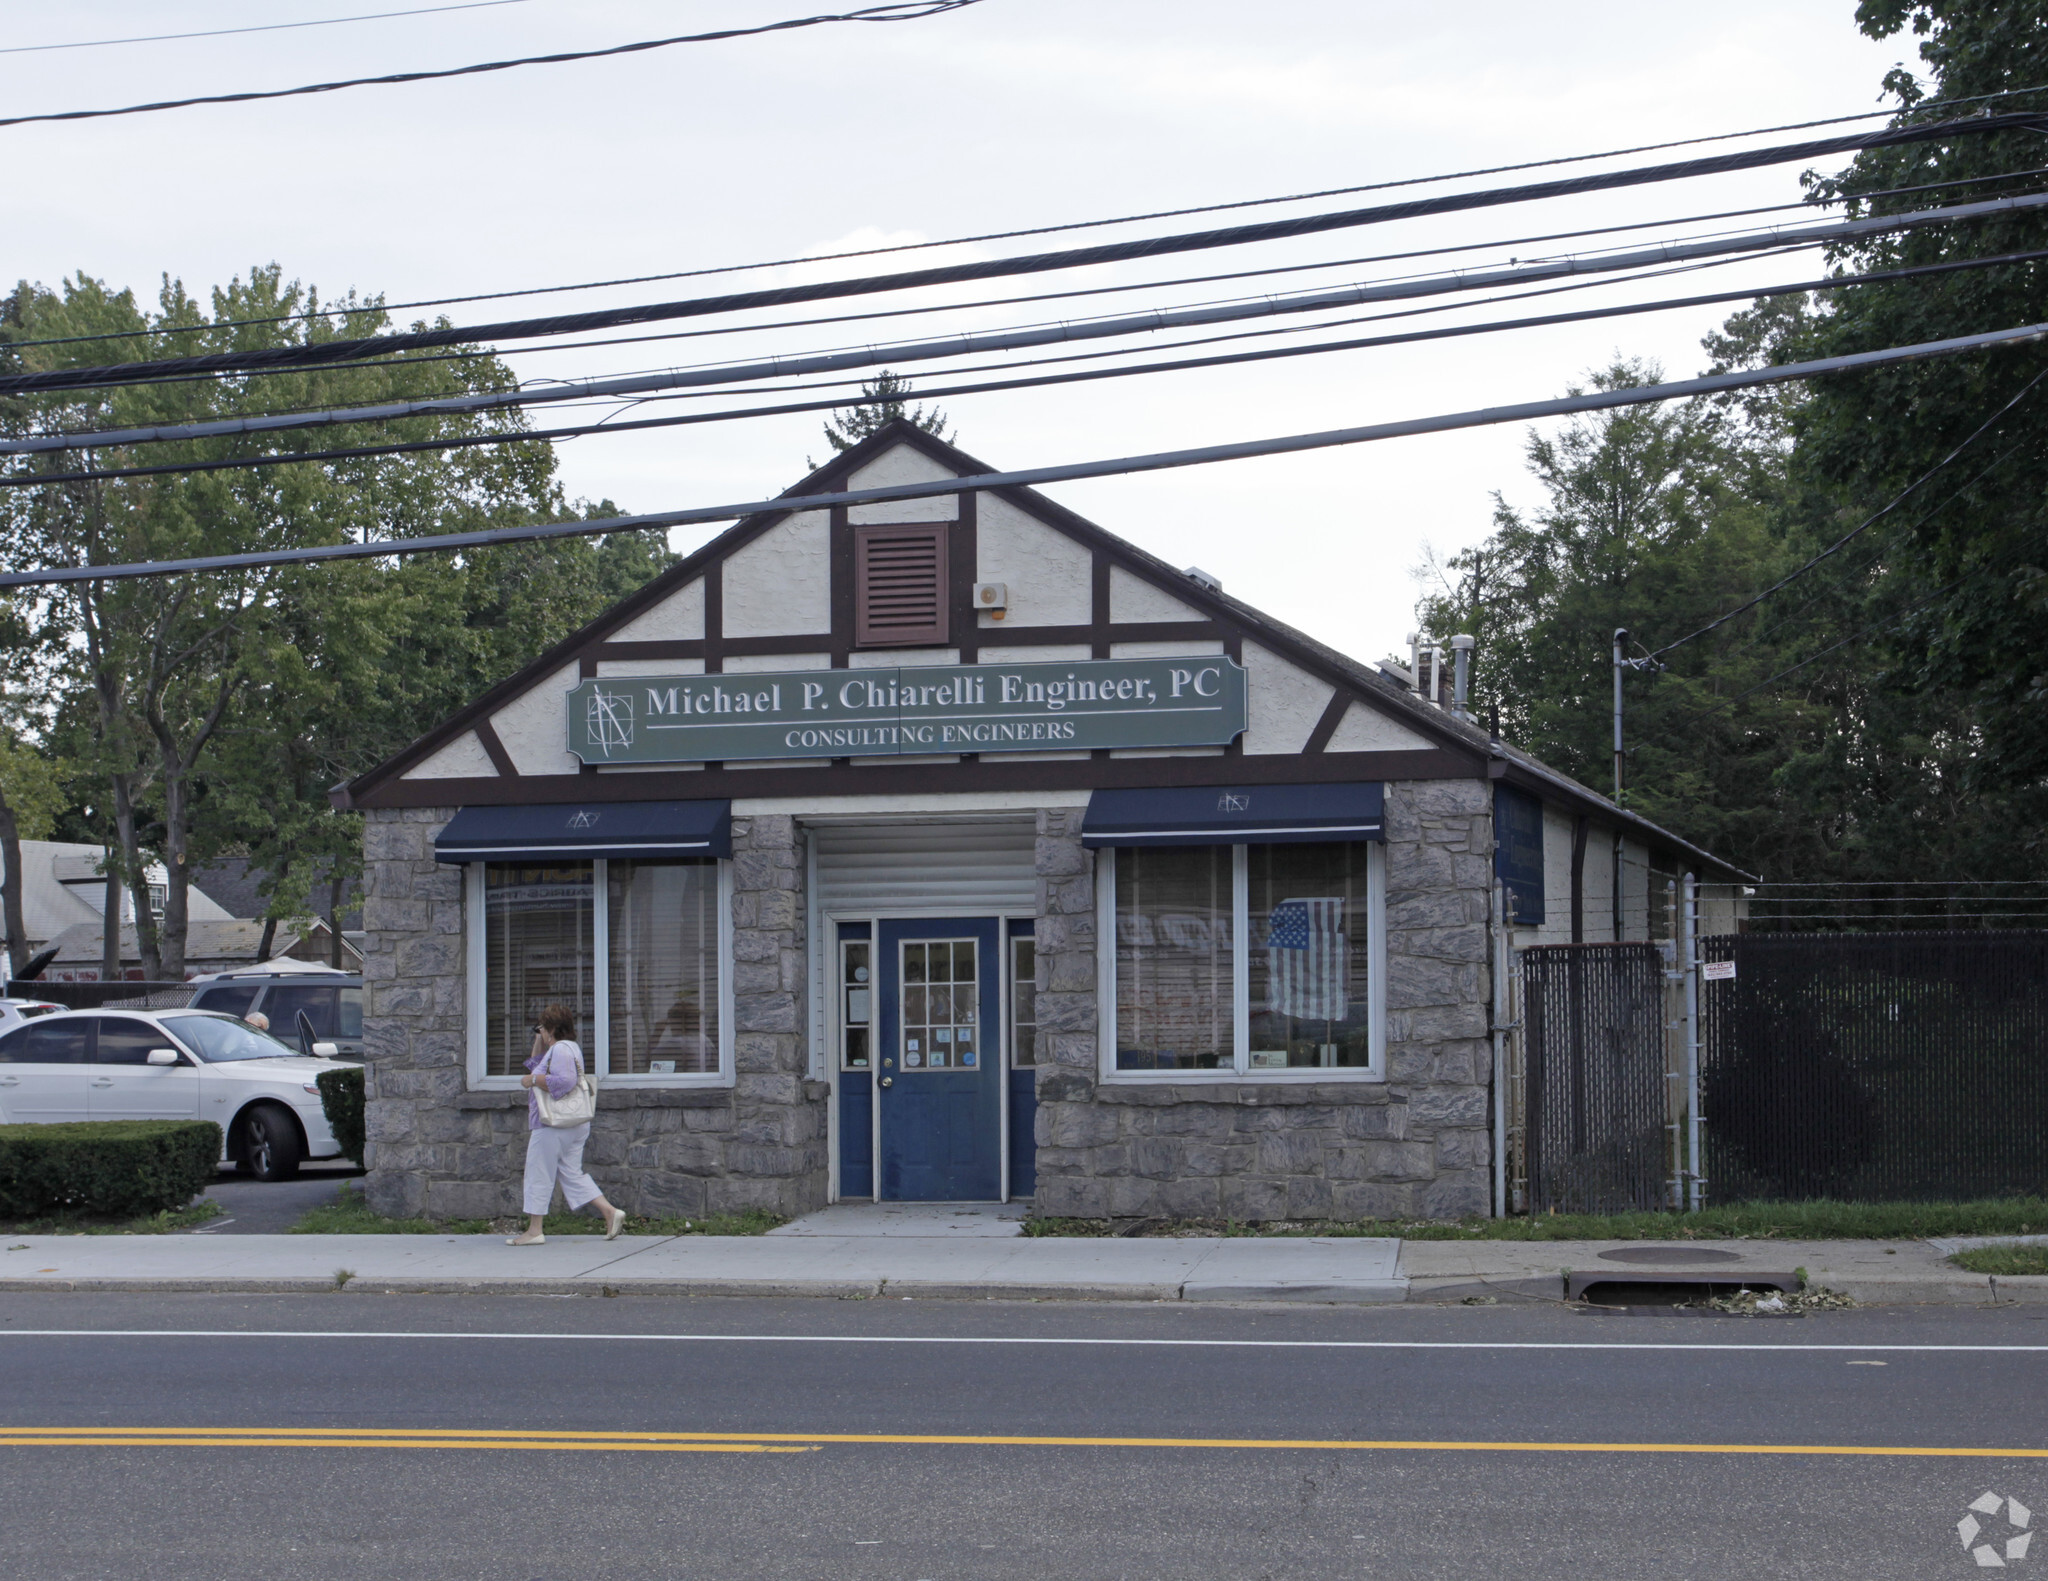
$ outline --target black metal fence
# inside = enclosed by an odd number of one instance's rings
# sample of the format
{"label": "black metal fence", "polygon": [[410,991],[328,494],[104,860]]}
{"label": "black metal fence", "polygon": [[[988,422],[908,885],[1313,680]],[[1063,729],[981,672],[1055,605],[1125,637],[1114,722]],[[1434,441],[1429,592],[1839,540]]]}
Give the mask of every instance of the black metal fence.
{"label": "black metal fence", "polygon": [[1700,984],[1701,1074],[1708,1200],[1835,1198],[1874,1201],[2048,1193],[2048,932],[1971,931],[1850,934],[1749,934],[1701,940],[1705,960],[1733,963],[1734,977],[1709,978]]}
{"label": "black metal fence", "polygon": [[1525,1096],[1525,1164],[1530,1211],[1611,1212],[1658,1208],[1666,1203],[1665,958],[1652,942],[1535,946],[1520,952],[1523,989]]}
{"label": "black metal fence", "polygon": [[187,1006],[196,988],[189,982],[110,980],[80,982],[8,981],[5,991],[8,997],[35,999],[61,1004],[71,1009],[87,1009],[118,1005],[133,1009],[163,1009]]}

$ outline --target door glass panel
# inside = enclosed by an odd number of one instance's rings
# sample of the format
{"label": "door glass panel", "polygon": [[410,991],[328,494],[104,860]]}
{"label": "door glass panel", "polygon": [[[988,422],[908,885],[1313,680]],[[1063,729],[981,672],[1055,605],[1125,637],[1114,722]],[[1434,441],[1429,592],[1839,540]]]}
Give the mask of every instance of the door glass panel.
{"label": "door glass panel", "polygon": [[150,1023],[127,1018],[104,1018],[99,1021],[94,1062],[101,1065],[146,1065],[148,1053],[153,1049],[173,1047],[172,1039]]}
{"label": "door glass panel", "polygon": [[981,1062],[977,1020],[978,992],[975,940],[903,941],[902,945],[903,1000],[900,1063],[903,1069],[976,1069]]}
{"label": "door glass panel", "polygon": [[1035,986],[1035,940],[1031,937],[1015,937],[1011,939],[1012,961],[1012,1062],[1013,1068],[1030,1068],[1036,1065]]}
{"label": "door glass panel", "polygon": [[869,1070],[871,1061],[871,1025],[874,989],[871,980],[871,943],[866,940],[846,940],[841,943],[842,1027],[842,1064],[845,1069]]}

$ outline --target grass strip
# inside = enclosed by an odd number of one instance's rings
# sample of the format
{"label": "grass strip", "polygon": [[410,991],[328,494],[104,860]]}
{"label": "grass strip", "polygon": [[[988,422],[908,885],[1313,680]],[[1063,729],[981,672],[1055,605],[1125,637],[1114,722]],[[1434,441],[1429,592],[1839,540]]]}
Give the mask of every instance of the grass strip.
{"label": "grass strip", "polygon": [[[346,1184],[335,1202],[312,1209],[292,1227],[291,1234],[370,1234],[472,1235],[524,1233],[525,1216],[439,1220],[423,1218],[387,1218],[372,1212],[354,1185]],[[628,1217],[625,1234],[669,1237],[686,1235],[757,1236],[788,1221],[783,1217],[761,1209],[742,1212],[681,1217]],[[603,1223],[594,1213],[558,1212],[547,1215],[543,1232],[550,1236],[602,1236]]]}
{"label": "grass strip", "polygon": [[1993,1246],[1968,1249],[1952,1256],[1950,1262],[1969,1272],[1998,1276],[2048,1275],[2048,1244]]}
{"label": "grass strip", "polygon": [[224,1210],[213,1200],[199,1200],[183,1208],[164,1210],[149,1215],[125,1217],[101,1217],[72,1214],[49,1215],[37,1218],[10,1220],[0,1227],[0,1236],[39,1235],[116,1235],[171,1234],[190,1230],[220,1215]]}
{"label": "grass strip", "polygon": [[1945,1202],[1855,1203],[1828,1200],[1734,1203],[1707,1207],[1695,1213],[1548,1214],[1498,1219],[1373,1219],[1341,1222],[1308,1220],[1246,1221],[1220,1218],[1142,1219],[1034,1218],[1024,1224],[1026,1236],[1242,1236],[1387,1237],[1421,1241],[1495,1240],[1514,1241],[1595,1240],[1689,1241],[1731,1239],[1833,1240],[1906,1240],[1932,1237],[2048,1233],[2048,1198],[2028,1197]]}

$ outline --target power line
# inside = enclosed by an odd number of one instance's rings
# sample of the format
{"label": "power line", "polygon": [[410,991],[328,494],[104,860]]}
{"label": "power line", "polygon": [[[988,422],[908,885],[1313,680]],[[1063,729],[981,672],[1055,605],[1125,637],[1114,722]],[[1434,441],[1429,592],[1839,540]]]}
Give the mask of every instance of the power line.
{"label": "power line", "polygon": [[369,355],[498,339],[533,338],[989,278],[1054,271],[1116,261],[1299,237],[1378,223],[1747,169],[1850,151],[2019,128],[2048,132],[2048,115],[2016,114],[1884,130],[1669,164],[1301,217],[1025,256],[608,310],[285,347],[0,377],[0,393],[24,393],[140,380],[172,372],[241,370],[269,366],[314,366]]}
{"label": "power line", "polygon": [[150,443],[469,411],[746,382],[754,379],[876,367],[1091,339],[1116,338],[1178,327],[1238,321],[1381,301],[1400,300],[1745,252],[1817,245],[1867,234],[1982,218],[2048,204],[2048,193],[1877,218],[1785,228],[1610,254],[1353,286],[1045,326],[1008,329],[887,345],[552,385],[391,402],[265,417],[236,417],[205,422],[29,436],[0,441],[0,454],[39,453],[112,444]]}
{"label": "power line", "polygon": [[61,567],[0,573],[0,588],[131,579],[204,571],[230,571],[467,549],[503,543],[616,533],[731,520],[765,512],[786,513],[1139,473],[1273,455],[1292,454],[1361,443],[1653,403],[1876,367],[1912,360],[2008,347],[2048,338],[2048,322],[1729,374],[1355,427],[1102,460],[809,495],[790,493],[771,499],[589,521],[536,523],[512,528],[168,560]]}
{"label": "power line", "polygon": [[[1306,201],[1566,165],[1883,117],[1895,113],[1914,113],[2048,91],[2048,84],[1956,99],[1924,101],[1899,112],[1881,110],[1591,153],[1298,193],[1216,203],[935,240],[755,262],[464,295],[217,322],[210,325],[170,326],[134,333],[117,332],[12,343],[18,345],[49,345],[136,338],[136,334],[187,334],[217,328],[306,321],[371,308],[387,312],[551,294],[561,294],[936,249]],[[1980,183],[2007,177],[1989,176],[1841,195],[1826,201],[1859,201]],[[1733,215],[1772,211],[1768,209],[1729,211]]]}
{"label": "power line", "polygon": [[711,42],[811,27],[833,22],[894,22],[924,19],[978,4],[981,0],[895,0],[855,11],[790,19],[748,28],[732,28],[644,41],[601,49],[558,53],[480,63],[464,67],[338,80],[284,89],[200,96],[104,109],[41,113],[0,119],[0,127],[114,117],[207,105],[239,103],[327,93],[361,86],[402,84],[499,72],[525,66],[568,63],[645,52],[681,44]]}
{"label": "power line", "polygon": [[23,46],[0,47],[0,55],[104,47],[153,42],[185,40],[329,26],[366,21],[409,17],[525,3],[530,0],[467,0],[463,3],[342,17],[177,33]]}
{"label": "power line", "polygon": [[1927,483],[1946,469],[2048,377],[2048,369],[2042,370],[1937,463],[1925,471],[1880,508],[1786,576],[1691,634],[1655,650],[1649,657],[1657,658],[1722,626],[1811,571],[1900,506]]}
{"label": "power line", "polygon": [[[1568,323],[1834,288],[2048,257],[2048,248],[2033,252],[1986,259],[1955,260],[1862,276],[1834,276],[1777,287],[1744,290],[1309,345],[924,389],[919,396],[932,400],[1166,372],[1175,372]],[[365,459],[534,441],[548,441],[884,404],[890,397],[862,395],[781,404],[540,429],[514,429],[323,451],[295,452],[67,473],[0,473],[0,488],[115,481],[131,478]],[[1447,309],[1440,307],[1279,330],[1265,329],[1181,343],[1191,345],[1393,317]],[[998,365],[998,370],[1121,355],[1114,351]],[[1607,282],[1581,282],[1524,295],[1545,295]],[[824,387],[851,381],[827,380]]]}

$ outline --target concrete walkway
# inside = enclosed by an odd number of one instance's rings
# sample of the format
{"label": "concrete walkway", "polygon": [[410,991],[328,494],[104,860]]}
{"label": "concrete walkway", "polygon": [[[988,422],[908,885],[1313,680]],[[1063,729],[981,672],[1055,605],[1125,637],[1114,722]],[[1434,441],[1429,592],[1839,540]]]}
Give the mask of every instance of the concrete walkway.
{"label": "concrete walkway", "polygon": [[0,1243],[0,1290],[358,1291],[811,1296],[851,1299],[904,1298],[1366,1303],[1484,1299],[1556,1302],[1600,1282],[1791,1282],[1795,1274],[1868,1303],[2048,1302],[2048,1278],[1989,1278],[1955,1269],[1931,1243],[1725,1241],[1692,1243],[1425,1241],[1357,1238],[1039,1238],[1016,1234],[1016,1220],[993,1210],[926,1220],[852,1206],[758,1237],[555,1237],[539,1248],[510,1248],[499,1235],[19,1236]]}

